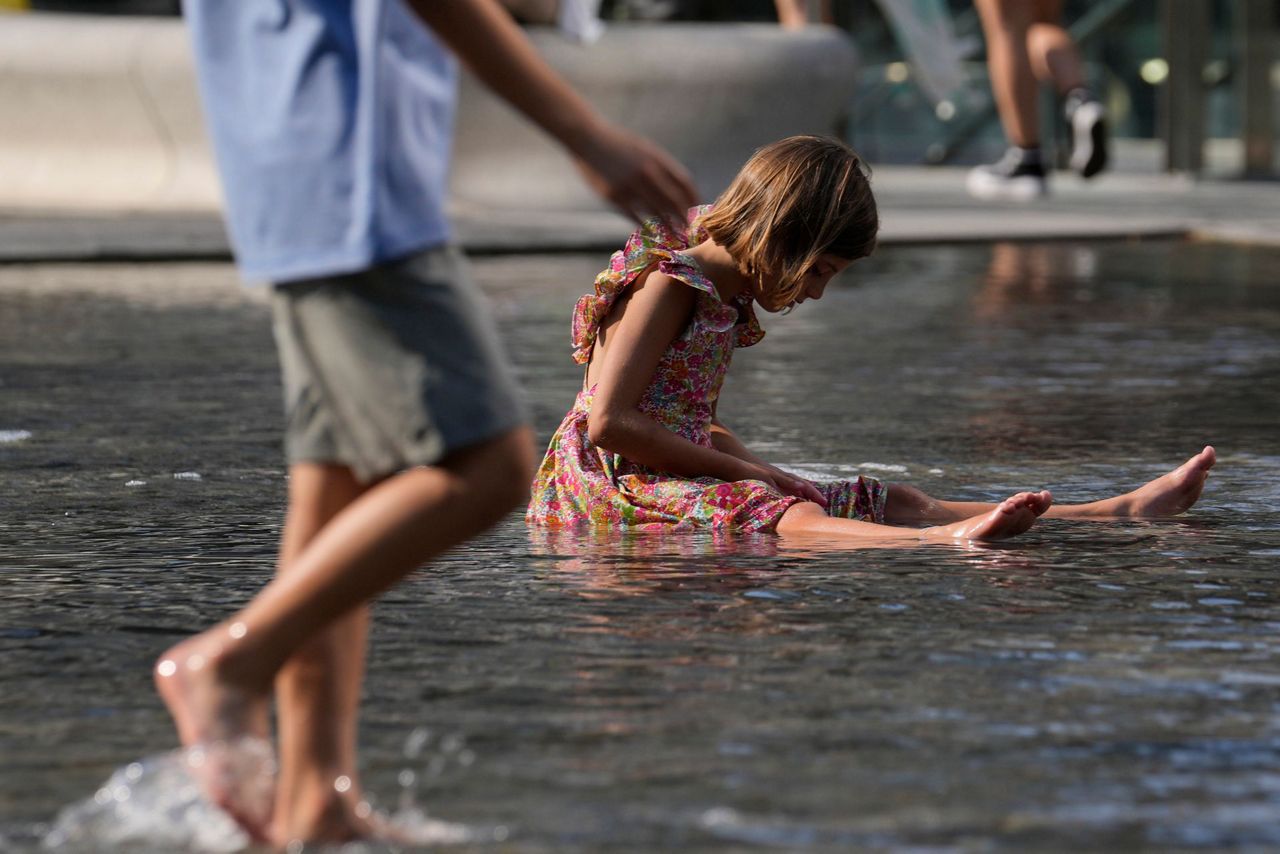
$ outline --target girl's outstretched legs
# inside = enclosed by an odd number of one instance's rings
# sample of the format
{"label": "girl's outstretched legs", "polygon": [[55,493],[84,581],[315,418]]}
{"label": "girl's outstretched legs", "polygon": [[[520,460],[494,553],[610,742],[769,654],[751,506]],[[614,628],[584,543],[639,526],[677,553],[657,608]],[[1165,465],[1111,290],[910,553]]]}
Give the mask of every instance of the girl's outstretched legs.
{"label": "girl's outstretched legs", "polygon": [[1052,496],[1047,491],[1019,493],[995,505],[982,505],[985,509],[968,518],[950,519],[950,523],[924,528],[898,527],[828,516],[819,504],[807,502],[794,505],[786,511],[776,527],[780,536],[817,535],[846,538],[862,546],[900,546],[924,540],[996,540],[1011,537],[1026,531],[1052,504]]}
{"label": "girl's outstretched legs", "polygon": [[[346,506],[308,542],[296,559],[245,608],[227,621],[173,647],[162,656],[156,667],[156,682],[185,746],[262,734],[260,727],[273,680],[285,665],[307,643],[425,561],[488,528],[521,500],[532,472],[531,435],[521,427],[491,441],[457,452],[438,466],[409,469],[375,485]],[[234,782],[203,777],[208,792],[260,840],[270,835],[265,822],[238,800]],[[317,836],[319,827],[302,827],[305,809],[294,817],[277,809],[270,832],[276,842]],[[301,769],[299,779],[313,777],[312,769]],[[289,780],[291,770],[284,768],[280,778]],[[326,806],[317,813],[327,819]]]}
{"label": "girl's outstretched legs", "polygon": [[[1055,504],[1045,513],[1045,517],[1083,519],[1148,518],[1164,518],[1185,512],[1198,500],[1209,472],[1216,461],[1216,454],[1212,446],[1207,446],[1179,467],[1131,492],[1110,498],[1082,504]],[[968,518],[991,510],[995,505],[979,502],[956,502],[936,499],[913,487],[903,484],[890,484],[885,511],[886,521],[891,524],[944,524]]]}

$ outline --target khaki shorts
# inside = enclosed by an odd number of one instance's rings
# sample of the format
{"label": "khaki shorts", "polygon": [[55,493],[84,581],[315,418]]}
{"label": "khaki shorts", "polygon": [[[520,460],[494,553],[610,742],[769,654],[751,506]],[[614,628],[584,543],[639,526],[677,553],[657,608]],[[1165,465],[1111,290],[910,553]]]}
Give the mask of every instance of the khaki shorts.
{"label": "khaki shorts", "polygon": [[440,247],[358,273],[278,284],[272,291],[274,330],[282,366],[286,419],[286,451],[289,463],[320,462],[346,465],[365,483],[411,467],[434,464],[455,450],[486,441],[527,422],[527,415],[486,306],[471,282],[462,252],[453,247]]}

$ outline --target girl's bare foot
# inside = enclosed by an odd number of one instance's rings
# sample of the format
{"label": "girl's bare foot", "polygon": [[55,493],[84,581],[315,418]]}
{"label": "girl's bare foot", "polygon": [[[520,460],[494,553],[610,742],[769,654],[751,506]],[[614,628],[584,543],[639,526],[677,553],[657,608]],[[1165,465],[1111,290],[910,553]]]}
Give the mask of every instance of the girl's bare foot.
{"label": "girl's bare foot", "polygon": [[1117,499],[1125,510],[1121,515],[1133,517],[1154,518],[1174,516],[1183,513],[1195,504],[1201,494],[1210,470],[1216,462],[1216,452],[1212,446],[1205,446],[1202,451],[1190,458],[1178,468]]}
{"label": "girl's bare foot", "polygon": [[923,529],[927,536],[974,540],[996,540],[1015,536],[1028,530],[1035,522],[1052,505],[1052,495],[1047,491],[1019,493],[1003,501],[992,511],[956,523]]}
{"label": "girl's bare foot", "polygon": [[1186,511],[1195,504],[1201,494],[1210,470],[1216,462],[1216,452],[1212,446],[1206,446],[1176,469],[1127,494],[1086,504],[1056,506],[1052,515],[1065,518],[1159,518],[1175,516]]}
{"label": "girl's bare foot", "polygon": [[274,764],[269,743],[266,691],[255,691],[228,681],[223,670],[223,652],[228,639],[237,637],[237,623],[229,627],[219,626],[176,645],[161,656],[154,670],[155,687],[174,721],[191,771],[208,798],[234,818],[255,842],[266,841],[267,823],[270,819]]}

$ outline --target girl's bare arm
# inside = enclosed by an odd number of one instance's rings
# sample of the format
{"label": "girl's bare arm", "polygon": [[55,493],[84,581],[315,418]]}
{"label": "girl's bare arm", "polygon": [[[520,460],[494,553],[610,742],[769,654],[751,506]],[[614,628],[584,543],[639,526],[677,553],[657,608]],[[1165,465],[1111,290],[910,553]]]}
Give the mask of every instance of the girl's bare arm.
{"label": "girl's bare arm", "polygon": [[730,429],[717,418],[713,418],[710,429],[712,443],[717,449],[740,459],[760,465],[769,465],[766,461],[752,453]]}
{"label": "girl's bare arm", "polygon": [[677,335],[686,327],[694,309],[696,294],[687,284],[655,271],[633,284],[627,302],[618,308],[623,314],[608,327],[603,349],[599,341],[592,360],[599,358],[601,364],[592,366],[596,390],[588,425],[588,437],[594,444],[646,466],[686,477],[709,476],[728,481],[758,478],[765,474],[761,467],[718,449],[700,446],[669,430],[638,408],[641,397],[650,384],[659,361]]}

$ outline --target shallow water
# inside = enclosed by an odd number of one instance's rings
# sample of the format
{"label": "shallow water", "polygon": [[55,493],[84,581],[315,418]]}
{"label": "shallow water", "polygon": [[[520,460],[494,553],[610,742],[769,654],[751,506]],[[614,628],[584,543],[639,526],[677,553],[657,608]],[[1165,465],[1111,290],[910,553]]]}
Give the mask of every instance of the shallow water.
{"label": "shallow water", "polygon": [[[878,850],[1273,848],[1280,846],[1280,510],[1280,251],[1208,245],[1121,244],[888,248],[839,279],[822,301],[768,322],[768,340],[738,354],[720,415],[763,455],[818,477],[863,471],[951,497],[995,499],[1017,488],[1052,487],[1060,501],[1094,499],[1154,477],[1211,441],[1221,456],[1201,504],[1178,521],[1095,525],[1051,521],[999,547],[853,551],[753,537],[530,534],[516,517],[388,593],[377,605],[361,737],[367,784],[378,804],[425,828],[410,803],[443,822],[435,839],[461,849],[564,851],[689,849]],[[222,265],[0,266],[0,750],[0,848],[35,849],[62,807],[92,796],[115,772],[176,742],[149,684],[149,662],[171,641],[233,610],[269,577],[284,493],[277,380],[264,304]],[[548,437],[581,381],[567,344],[569,308],[605,260],[598,256],[481,259],[476,265],[531,395],[540,436]],[[226,836],[206,815],[129,823],[98,811],[90,846],[174,851],[161,828]],[[172,796],[164,758],[144,762],[136,795]]]}

